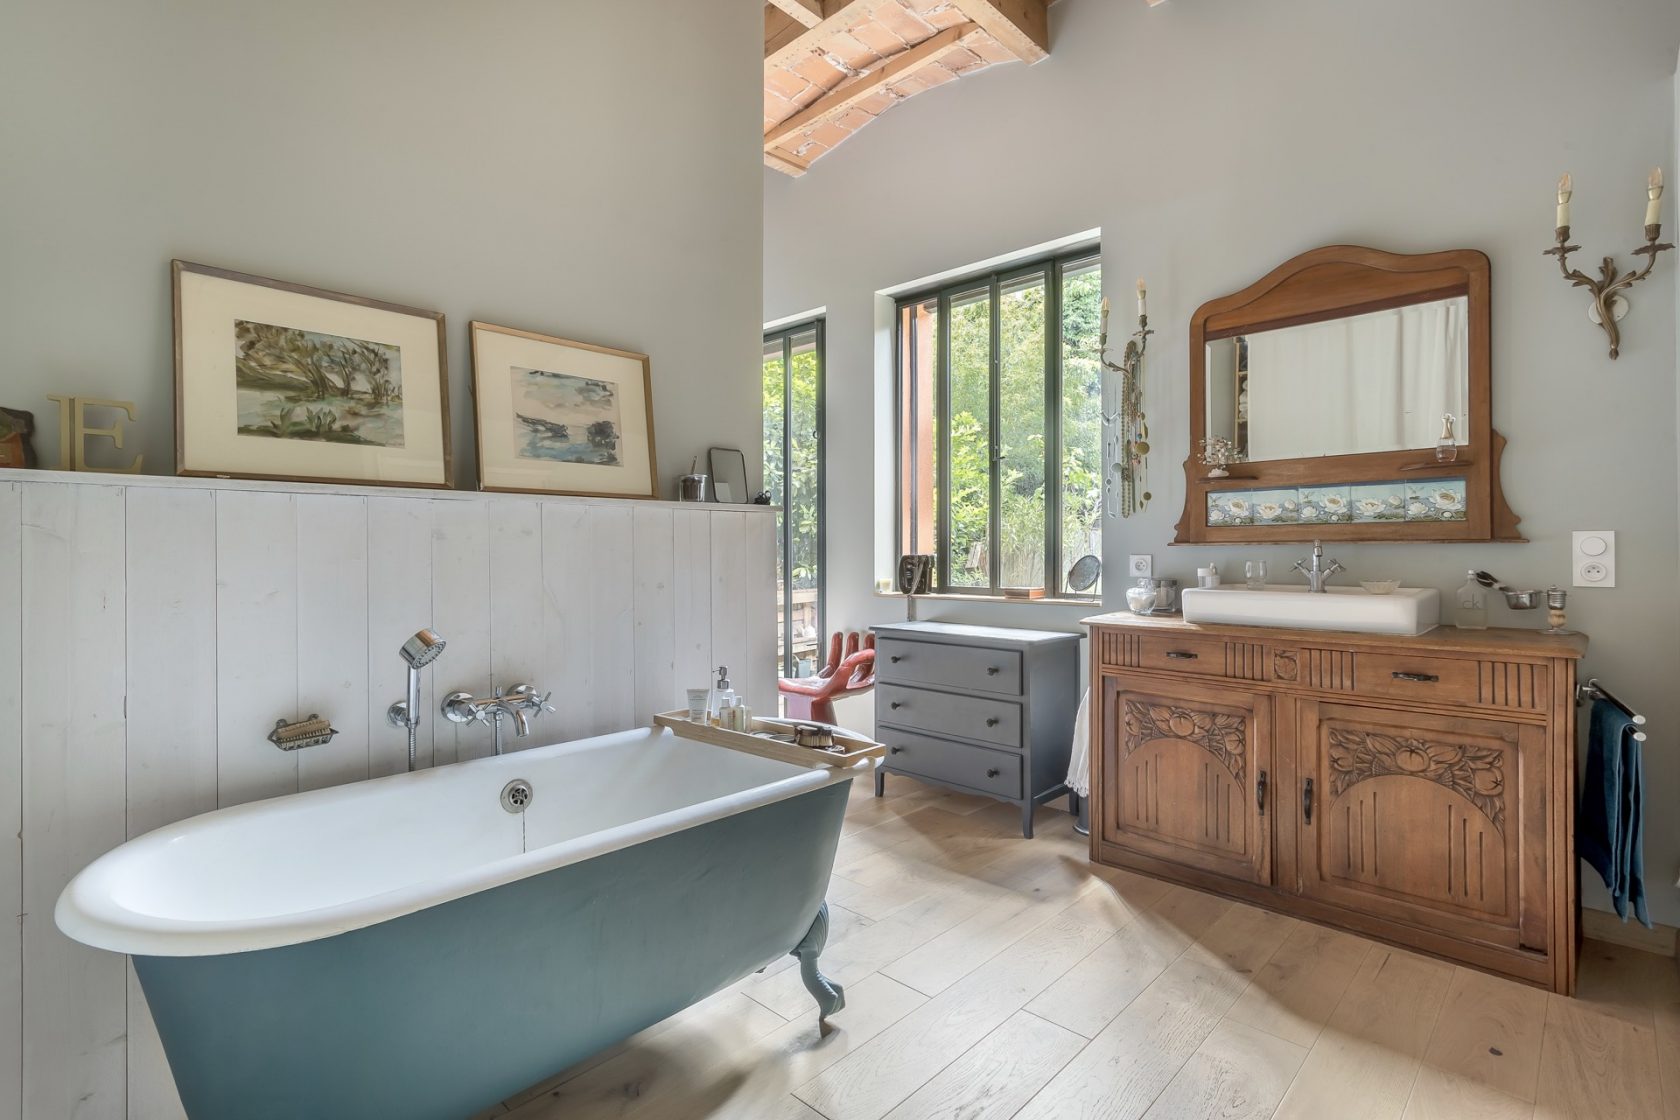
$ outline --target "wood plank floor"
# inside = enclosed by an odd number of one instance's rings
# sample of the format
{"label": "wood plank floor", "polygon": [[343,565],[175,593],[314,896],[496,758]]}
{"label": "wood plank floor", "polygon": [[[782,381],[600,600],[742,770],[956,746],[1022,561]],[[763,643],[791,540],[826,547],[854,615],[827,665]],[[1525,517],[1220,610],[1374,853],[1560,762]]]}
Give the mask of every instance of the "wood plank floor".
{"label": "wood plank floor", "polygon": [[791,957],[485,1113],[480,1120],[712,1120],[1170,1120],[1193,1117],[1432,1120],[1549,1120],[1612,1116],[1680,1118],[1680,974],[1673,960],[1591,941],[1582,957],[1580,998],[1572,1000],[1223,899],[1091,864],[1064,811],[1041,810],[1035,841],[1020,840],[1016,809],[894,777],[884,800],[856,782],[829,894],[834,921],[822,968],[847,989],[847,1007],[823,1030]]}

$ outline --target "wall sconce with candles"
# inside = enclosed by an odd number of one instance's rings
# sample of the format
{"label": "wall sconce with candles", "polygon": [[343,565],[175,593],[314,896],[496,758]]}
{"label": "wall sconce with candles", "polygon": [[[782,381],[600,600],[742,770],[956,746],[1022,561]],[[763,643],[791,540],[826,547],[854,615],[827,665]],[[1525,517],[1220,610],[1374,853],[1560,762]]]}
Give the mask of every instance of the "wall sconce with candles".
{"label": "wall sconce with candles", "polygon": [[1643,269],[1621,274],[1612,257],[1603,257],[1600,278],[1594,278],[1567,265],[1568,255],[1581,247],[1568,243],[1570,232],[1570,201],[1573,193],[1571,175],[1563,174],[1558,185],[1556,221],[1556,245],[1544,254],[1556,256],[1563,275],[1576,286],[1588,288],[1594,297],[1588,312],[1589,318],[1604,329],[1610,340],[1610,359],[1618,359],[1620,336],[1617,322],[1628,313],[1629,302],[1619,293],[1652,273],[1659,252],[1673,248],[1673,244],[1659,243],[1661,231],[1660,213],[1663,184],[1662,172],[1660,168],[1652,170],[1648,183],[1648,203],[1644,220],[1645,245],[1633,251],[1633,255],[1648,257]]}
{"label": "wall sconce with candles", "polygon": [[1127,342],[1119,364],[1108,359],[1108,328],[1110,303],[1107,297],[1102,300],[1099,342],[1099,361],[1104,368],[1120,375],[1116,411],[1103,410],[1102,419],[1108,431],[1107,457],[1110,464],[1104,487],[1105,508],[1110,518],[1117,508],[1123,518],[1145,510],[1152,495],[1147,488],[1146,458],[1150,448],[1147,420],[1142,407],[1141,371],[1149,337],[1153,332],[1148,327],[1145,282],[1140,278],[1137,283],[1137,328]]}

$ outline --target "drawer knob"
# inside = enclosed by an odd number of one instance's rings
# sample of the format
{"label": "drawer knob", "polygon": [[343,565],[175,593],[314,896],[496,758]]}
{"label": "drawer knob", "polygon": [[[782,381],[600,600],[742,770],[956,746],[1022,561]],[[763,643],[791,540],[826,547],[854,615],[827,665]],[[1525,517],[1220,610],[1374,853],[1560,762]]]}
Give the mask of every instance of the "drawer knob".
{"label": "drawer knob", "polygon": [[1434,683],[1439,681],[1439,676],[1432,674],[1400,671],[1396,671],[1392,673],[1392,679],[1424,683]]}
{"label": "drawer knob", "polygon": [[987,727],[995,727],[1000,723],[1000,719],[997,717],[990,717],[985,721]]}
{"label": "drawer knob", "polygon": [[1000,671],[999,667],[995,666],[988,666],[986,671],[988,676],[996,676]]}
{"label": "drawer knob", "polygon": [[1194,652],[1175,650],[1166,652],[1166,655],[1169,659],[1180,660],[1197,660],[1199,655]]}
{"label": "drawer knob", "polygon": [[898,746],[892,746],[890,749],[890,753],[895,755],[903,752],[905,748]]}
{"label": "drawer knob", "polygon": [[903,660],[902,655],[891,655],[889,658],[890,663],[896,664]]}
{"label": "drawer knob", "polygon": [[998,768],[989,768],[986,773],[987,778],[997,778],[1001,772]]}
{"label": "drawer knob", "polygon": [[889,703],[892,710],[898,710],[903,706],[901,702],[897,701],[893,701]]}

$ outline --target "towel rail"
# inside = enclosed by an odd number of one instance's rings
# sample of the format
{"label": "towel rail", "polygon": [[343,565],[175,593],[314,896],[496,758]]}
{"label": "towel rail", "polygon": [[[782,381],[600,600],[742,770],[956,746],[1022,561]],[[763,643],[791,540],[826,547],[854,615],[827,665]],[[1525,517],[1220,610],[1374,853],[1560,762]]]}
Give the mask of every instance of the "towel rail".
{"label": "towel rail", "polygon": [[[1643,728],[1647,723],[1646,717],[1632,709],[1629,705],[1603,686],[1597,678],[1590,678],[1586,683],[1576,685],[1576,702],[1578,706],[1591,699],[1604,699],[1622,710],[1637,727]],[[1642,742],[1646,740],[1646,733],[1641,730],[1635,732],[1635,739]]]}

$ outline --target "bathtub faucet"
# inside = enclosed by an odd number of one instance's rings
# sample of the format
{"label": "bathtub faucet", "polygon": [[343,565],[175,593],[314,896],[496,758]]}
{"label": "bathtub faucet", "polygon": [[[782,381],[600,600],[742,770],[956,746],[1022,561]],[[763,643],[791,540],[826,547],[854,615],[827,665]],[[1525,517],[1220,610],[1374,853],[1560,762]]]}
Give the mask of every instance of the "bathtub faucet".
{"label": "bathtub faucet", "polygon": [[556,710],[549,702],[551,692],[539,695],[533,686],[518,683],[507,690],[496,688],[490,697],[475,697],[467,692],[449,693],[440,709],[447,720],[456,723],[489,722],[493,725],[494,753],[499,756],[503,753],[501,726],[504,717],[512,721],[516,738],[529,735],[532,716]]}

